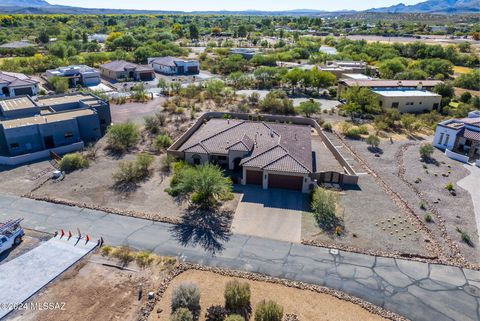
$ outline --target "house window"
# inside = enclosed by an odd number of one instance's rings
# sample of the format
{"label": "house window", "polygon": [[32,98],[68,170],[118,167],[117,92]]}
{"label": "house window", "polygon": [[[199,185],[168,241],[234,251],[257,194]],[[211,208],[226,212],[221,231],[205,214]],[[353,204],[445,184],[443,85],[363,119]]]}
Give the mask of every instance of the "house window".
{"label": "house window", "polygon": [[13,143],[9,145],[11,146],[10,147],[13,149],[19,148],[20,147],[19,143]]}
{"label": "house window", "polygon": [[450,135],[448,134],[447,133],[444,145],[447,146],[449,141]]}
{"label": "house window", "polygon": [[192,156],[193,161],[194,165],[200,165],[201,163],[201,156],[200,156],[196,154]]}
{"label": "house window", "polygon": [[397,102],[393,102],[391,106],[393,108],[398,108],[399,107],[399,103]]}
{"label": "house window", "polygon": [[72,138],[74,136],[72,132],[66,132],[64,135],[65,138]]}
{"label": "house window", "polygon": [[444,137],[444,133],[441,133],[440,136],[440,140],[439,138],[438,144],[441,145]]}
{"label": "house window", "polygon": [[438,109],[439,105],[438,103],[434,103],[433,105],[433,109],[436,110]]}
{"label": "house window", "polygon": [[221,161],[227,160],[227,156],[218,156],[217,159]]}
{"label": "house window", "polygon": [[471,146],[472,145],[472,141],[470,140],[466,140],[464,145],[467,146]]}

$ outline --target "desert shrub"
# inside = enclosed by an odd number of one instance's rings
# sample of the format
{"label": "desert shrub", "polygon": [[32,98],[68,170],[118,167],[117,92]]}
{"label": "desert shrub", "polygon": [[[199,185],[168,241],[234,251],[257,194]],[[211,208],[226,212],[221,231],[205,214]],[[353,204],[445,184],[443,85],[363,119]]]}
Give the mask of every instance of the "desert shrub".
{"label": "desert shrub", "polygon": [[157,150],[161,150],[167,148],[172,145],[173,141],[172,140],[168,135],[164,134],[156,136],[156,137],[154,141],[154,145]]}
{"label": "desert shrub", "polygon": [[194,318],[192,314],[188,309],[184,308],[179,308],[172,314],[170,320],[173,321],[193,321],[194,319]]}
{"label": "desert shrub", "polygon": [[175,156],[166,154],[166,156],[161,159],[161,171],[166,172],[170,171],[171,167],[171,165],[177,161],[177,159]]}
{"label": "desert shrub", "polygon": [[422,144],[424,145],[420,146],[419,151],[421,158],[424,161],[431,159],[431,157],[434,151],[433,145],[431,144]]}
{"label": "desert shrub", "polygon": [[140,136],[138,128],[135,124],[131,123],[124,123],[122,124],[115,124],[110,126],[107,133],[107,143],[109,148],[115,151],[122,152],[128,149],[134,147],[138,143]]}
{"label": "desert shrub", "polygon": [[332,124],[328,122],[325,122],[322,126],[325,131],[329,131],[330,133],[332,130]]}
{"label": "desert shrub", "polygon": [[380,140],[378,136],[374,135],[369,135],[366,140],[366,143],[370,145],[373,148],[378,148],[379,144],[380,144]]}
{"label": "desert shrub", "polygon": [[56,77],[52,77],[49,81],[54,90],[56,94],[59,94],[67,92],[69,88],[69,82],[67,78],[62,77],[58,77],[54,76]]}
{"label": "desert shrub", "polygon": [[205,316],[205,320],[208,321],[224,321],[227,315],[227,310],[223,307],[219,305],[215,305],[208,308]]}
{"label": "desert shrub", "polygon": [[338,223],[338,219],[336,215],[336,209],[338,200],[335,192],[330,191],[320,187],[314,189],[312,193],[311,200],[311,209],[316,220],[319,226],[327,230],[331,230],[336,227]]}
{"label": "desert shrub", "polygon": [[70,154],[64,155],[59,163],[60,170],[68,173],[69,172],[76,171],[74,170],[85,168],[89,166],[89,161],[82,154],[78,153],[72,153]]}
{"label": "desert shrub", "polygon": [[433,218],[431,214],[430,213],[426,213],[424,217],[424,218],[427,223],[431,223],[433,222]]}
{"label": "desert shrub", "polygon": [[123,185],[131,183],[137,183],[147,178],[151,173],[151,166],[154,160],[153,156],[145,154],[141,154],[137,156],[136,161],[123,161],[119,163],[117,171],[113,175],[114,180],[117,185]]}
{"label": "desert shrub", "polygon": [[113,249],[112,247],[108,245],[105,245],[101,247],[101,255],[104,256],[108,256],[112,253]]}
{"label": "desert shrub", "polygon": [[123,266],[127,265],[135,259],[135,255],[132,253],[131,249],[127,246],[123,246],[119,248],[118,248],[113,251],[113,256],[118,259]]}
{"label": "desert shrub", "polygon": [[152,116],[148,116],[144,118],[145,128],[148,132],[155,135],[156,134],[160,133],[162,127],[164,127],[166,122],[166,115],[162,113],[159,112]]}
{"label": "desert shrub", "polygon": [[173,312],[181,308],[184,308],[189,310],[195,318],[199,315],[201,309],[200,304],[200,292],[198,288],[194,283],[190,282],[184,282],[179,285],[174,289],[172,293],[171,308]]}
{"label": "desert shrub", "polygon": [[135,258],[137,263],[140,267],[144,267],[148,266],[154,261],[154,257],[152,256],[150,252],[146,251],[141,251],[137,253],[136,258]]}
{"label": "desert shrub", "polygon": [[469,246],[473,246],[473,244],[470,237],[468,233],[457,227],[456,229],[459,234],[460,234],[462,241],[469,245]]}
{"label": "desert shrub", "polygon": [[445,189],[449,191],[453,191],[455,189],[453,183],[450,182],[448,183],[444,186]]}
{"label": "desert shrub", "polygon": [[260,302],[257,307],[255,313],[255,321],[282,321],[283,315],[283,307],[282,307],[275,302],[273,301],[267,301],[263,300],[265,301]]}
{"label": "desert shrub", "polygon": [[249,316],[251,312],[251,305],[250,300],[251,296],[250,285],[246,282],[241,283],[237,280],[232,280],[227,283],[225,289],[224,293],[225,303],[225,308],[231,313],[235,314],[239,314],[245,317]]}
{"label": "desert shrub", "polygon": [[231,315],[226,318],[225,321],[245,321],[245,318],[240,315],[236,314],[232,315]]}

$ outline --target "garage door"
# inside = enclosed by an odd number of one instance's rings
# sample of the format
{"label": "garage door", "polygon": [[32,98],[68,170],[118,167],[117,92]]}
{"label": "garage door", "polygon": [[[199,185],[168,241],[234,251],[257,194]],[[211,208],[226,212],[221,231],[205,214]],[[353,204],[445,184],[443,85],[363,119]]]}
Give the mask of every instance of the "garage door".
{"label": "garage door", "polygon": [[143,81],[151,81],[153,78],[153,74],[151,73],[140,73],[140,79]]}
{"label": "garage door", "polygon": [[30,87],[26,88],[18,88],[14,89],[14,92],[16,96],[24,95],[28,95],[33,96],[32,88]]}
{"label": "garage door", "polygon": [[261,171],[255,171],[247,170],[246,173],[246,183],[249,184],[257,185],[261,185],[263,184],[263,180],[262,175],[263,177],[263,172]]}
{"label": "garage door", "polygon": [[294,176],[282,175],[273,174],[269,174],[269,188],[277,188],[295,190],[302,190],[303,181],[303,177]]}

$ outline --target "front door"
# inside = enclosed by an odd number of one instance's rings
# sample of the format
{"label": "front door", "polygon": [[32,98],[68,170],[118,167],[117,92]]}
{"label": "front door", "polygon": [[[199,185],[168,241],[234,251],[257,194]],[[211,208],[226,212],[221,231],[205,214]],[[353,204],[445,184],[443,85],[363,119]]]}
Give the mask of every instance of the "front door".
{"label": "front door", "polygon": [[55,147],[53,136],[45,136],[44,139],[45,149],[51,149]]}

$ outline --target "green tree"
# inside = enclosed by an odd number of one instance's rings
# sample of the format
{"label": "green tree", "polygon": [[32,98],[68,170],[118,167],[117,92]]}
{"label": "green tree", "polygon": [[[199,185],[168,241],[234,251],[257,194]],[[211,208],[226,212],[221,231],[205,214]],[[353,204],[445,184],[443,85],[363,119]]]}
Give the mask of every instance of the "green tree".
{"label": "green tree", "polygon": [[380,72],[382,78],[388,79],[392,79],[399,73],[403,73],[406,69],[405,60],[401,58],[392,58],[394,59],[389,59],[384,61],[380,63],[378,68]]}
{"label": "green tree", "polygon": [[69,172],[76,171],[74,170],[85,168],[89,166],[89,161],[80,153],[73,153],[65,155],[64,155],[59,163],[60,169],[62,171]]}
{"label": "green tree", "polygon": [[154,141],[154,145],[157,150],[161,150],[167,148],[172,145],[173,141],[172,140],[168,135],[164,134],[156,136],[156,137]]}
{"label": "green tree", "polygon": [[121,152],[133,147],[139,142],[140,134],[138,128],[135,124],[131,123],[122,123],[120,124],[114,124],[109,127],[107,133],[107,143],[110,149]]}
{"label": "green tree", "polygon": [[295,91],[295,89],[300,83],[303,79],[304,73],[304,71],[298,68],[294,68],[286,73],[283,77],[283,80],[290,85],[292,91],[292,95],[294,95]]}
{"label": "green tree", "polygon": [[198,40],[199,38],[199,32],[198,27],[197,25],[192,23],[192,24],[189,25],[189,35],[191,40]]}
{"label": "green tree", "polygon": [[218,166],[208,163],[193,167],[191,166],[184,166],[176,170],[170,187],[167,191],[172,195],[189,194],[193,202],[198,204],[202,207],[207,208],[217,205],[221,201],[231,197],[232,187],[232,182],[230,178],[224,176],[223,172]]}
{"label": "green tree", "polygon": [[461,75],[456,78],[454,82],[455,86],[466,89],[475,90],[479,91],[480,89],[480,69],[475,69],[468,73],[464,74]]}
{"label": "green tree", "polygon": [[336,79],[335,75],[329,72],[318,70],[316,67],[309,71],[310,77],[310,83],[313,87],[317,89],[317,93],[318,91],[319,93],[321,88],[327,88],[331,86],[335,83]]}
{"label": "green tree", "polygon": [[427,161],[430,160],[434,152],[434,149],[432,144],[424,144],[420,146],[419,151],[421,158],[423,161]]}
{"label": "green tree", "polygon": [[309,99],[311,100],[300,103],[299,107],[297,108],[299,112],[303,113],[306,117],[310,117],[313,114],[317,113],[321,111],[321,105],[320,103],[313,100],[313,99]]}
{"label": "green tree", "polygon": [[326,230],[331,230],[337,226],[338,220],[336,213],[336,209],[338,200],[337,195],[333,192],[320,187],[316,187],[313,192],[311,199],[311,209],[315,218],[317,222],[320,227]]}
{"label": "green tree", "polygon": [[58,94],[67,92],[69,88],[69,83],[68,78],[55,76],[55,77],[50,78],[50,80],[49,81],[53,88],[56,94],[57,93]]}
{"label": "green tree", "polygon": [[255,315],[255,321],[282,321],[283,315],[283,307],[277,304],[276,302],[272,301],[266,301],[264,300],[258,304],[256,308]]}
{"label": "green tree", "polygon": [[170,321],[193,321],[194,319],[192,314],[188,309],[184,308],[178,308],[171,316]]}
{"label": "green tree", "polygon": [[377,114],[381,112],[381,108],[379,104],[377,96],[371,91],[367,88],[355,86],[347,89],[342,94],[342,98],[346,99],[347,103],[341,107],[344,110],[349,113],[353,121],[357,114],[369,113],[372,114]]}

